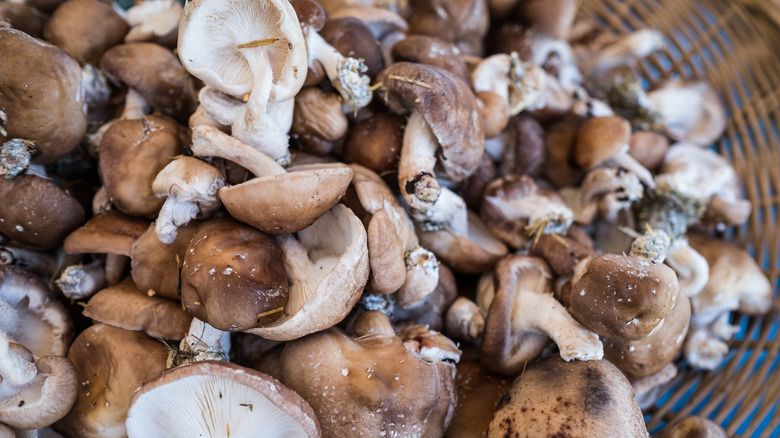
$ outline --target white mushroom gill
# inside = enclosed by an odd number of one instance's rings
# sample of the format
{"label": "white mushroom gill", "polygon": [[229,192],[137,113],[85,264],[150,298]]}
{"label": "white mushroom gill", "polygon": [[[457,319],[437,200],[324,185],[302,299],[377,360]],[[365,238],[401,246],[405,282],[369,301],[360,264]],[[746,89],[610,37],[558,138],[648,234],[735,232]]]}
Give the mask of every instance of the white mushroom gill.
{"label": "white mushroom gill", "polygon": [[246,385],[224,378],[213,376],[189,376],[150,391],[139,398],[130,409],[126,425],[129,438],[174,437],[239,437],[260,436],[276,438],[306,438],[306,432],[296,421],[271,402],[261,393]]}

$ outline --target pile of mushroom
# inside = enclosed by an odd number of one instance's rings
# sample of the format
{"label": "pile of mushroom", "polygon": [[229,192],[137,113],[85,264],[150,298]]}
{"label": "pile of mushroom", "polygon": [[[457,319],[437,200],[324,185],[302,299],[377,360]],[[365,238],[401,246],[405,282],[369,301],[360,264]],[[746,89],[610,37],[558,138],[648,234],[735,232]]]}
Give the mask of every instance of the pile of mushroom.
{"label": "pile of mushroom", "polygon": [[244,436],[261,430],[271,436],[514,436],[517,432],[647,437],[640,411],[681,366],[716,369],[728,354],[732,312],[761,316],[773,306],[772,283],[746,252],[714,236],[727,227],[742,225],[753,211],[729,162],[710,148],[725,130],[725,108],[710,83],[672,80],[646,88],[635,64],[665,45],[661,33],[643,29],[619,39],[584,20],[575,22],[577,1],[505,1],[191,0],[143,0],[126,11],[95,0],[0,2],[0,413],[0,433],[59,433],[67,437]]}

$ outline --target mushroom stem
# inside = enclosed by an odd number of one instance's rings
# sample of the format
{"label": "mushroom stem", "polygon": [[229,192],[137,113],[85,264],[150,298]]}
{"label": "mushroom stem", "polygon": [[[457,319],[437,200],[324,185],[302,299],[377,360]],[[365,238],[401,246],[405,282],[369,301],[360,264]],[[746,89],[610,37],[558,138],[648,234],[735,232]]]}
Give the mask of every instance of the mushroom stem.
{"label": "mushroom stem", "polygon": [[5,332],[9,332],[16,329],[19,325],[19,317],[16,309],[12,306],[4,299],[0,296],[0,331]]}
{"label": "mushroom stem", "polygon": [[597,335],[584,327],[571,316],[562,305],[552,295],[526,290],[519,290],[515,301],[522,304],[516,307],[512,319],[513,327],[516,332],[527,331],[548,335],[560,348],[560,356],[567,362],[573,359],[582,360],[600,360],[603,356],[603,346]]}
{"label": "mushroom stem", "polygon": [[398,301],[402,308],[406,308],[410,305],[424,298],[434,291],[439,282],[439,270],[437,258],[433,253],[424,248],[418,246],[404,254],[404,260],[406,267],[406,276],[403,284],[398,292]]}
{"label": "mushroom stem", "polygon": [[437,200],[429,209],[422,211],[411,210],[410,215],[421,230],[426,231],[437,231],[446,228],[450,230],[453,234],[462,235],[468,235],[468,224],[469,220],[467,207],[464,200],[459,196],[444,186]]}
{"label": "mushroom stem", "polygon": [[664,47],[664,37],[659,31],[648,29],[644,29],[632,33],[615,42],[605,47],[594,57],[588,60],[581,65],[582,70],[586,76],[593,77],[619,66],[624,65],[635,59],[643,58]]}
{"label": "mushroom stem", "polygon": [[668,251],[665,263],[673,269],[677,274],[681,292],[689,297],[699,294],[704,288],[709,280],[710,274],[709,264],[703,256],[689,245],[688,240],[684,238],[678,238],[673,242]]}
{"label": "mushroom stem", "polygon": [[127,91],[125,98],[125,104],[120,119],[140,119],[150,112],[150,108],[149,105],[142,95],[130,87]]}
{"label": "mushroom stem", "polygon": [[398,179],[402,195],[411,208],[415,210],[425,210],[430,209],[440,196],[441,188],[435,176],[434,168],[437,160],[435,154],[439,147],[439,143],[430,127],[425,121],[421,113],[415,110],[410,116],[405,129],[402,148],[398,166]]}
{"label": "mushroom stem", "polygon": [[638,179],[649,189],[655,189],[656,185],[653,174],[628,153],[628,145],[626,145],[621,152],[605,162],[605,165],[609,165],[627,170],[629,172],[635,174]]}
{"label": "mushroom stem", "polygon": [[192,128],[192,142],[191,149],[196,156],[207,157],[217,157],[232,161],[240,165],[259,177],[286,174],[285,169],[272,158],[266,154],[251,147],[242,141],[232,137],[212,126],[202,125]]}
{"label": "mushroom stem", "polygon": [[2,147],[0,147],[0,176],[7,178],[12,178],[22,172],[29,167],[32,155],[35,149],[35,144],[33,141],[17,138],[13,138],[3,143]]}
{"label": "mushroom stem", "polygon": [[57,258],[49,254],[28,249],[9,246],[0,246],[0,265],[14,265],[33,273],[45,276],[52,276],[58,267],[58,263]]}
{"label": "mushroom stem", "polygon": [[473,343],[481,339],[483,334],[485,323],[485,319],[476,303],[465,297],[458,297],[451,305],[447,311],[445,317],[446,334],[454,339],[458,339]]}
{"label": "mushroom stem", "polygon": [[95,106],[108,101],[111,97],[111,89],[105,76],[102,71],[89,64],[85,64],[81,71],[81,88],[84,93],[84,99],[88,106]]}
{"label": "mushroom stem", "polygon": [[0,396],[5,396],[14,391],[14,389],[8,386],[20,386],[31,382],[37,375],[37,369],[34,364],[21,356],[11,348],[11,340],[4,331],[0,331]]}
{"label": "mushroom stem", "polygon": [[89,297],[106,285],[106,278],[105,271],[102,261],[96,260],[86,265],[79,264],[66,267],[62,272],[60,276],[55,283],[66,297],[77,300]]}
{"label": "mushroom stem", "polygon": [[110,285],[118,284],[124,277],[127,265],[130,260],[128,256],[121,254],[106,254],[105,265],[105,274],[107,285],[112,286]]}
{"label": "mushroom stem", "polygon": [[355,109],[363,108],[370,103],[373,95],[369,87],[370,83],[370,78],[364,74],[368,68],[361,60],[351,57],[344,57],[339,51],[329,44],[315,31],[309,31],[306,36],[306,43],[310,59],[310,64],[315,60],[320,62],[327,76],[332,84],[339,92],[346,102],[351,103]]}
{"label": "mushroom stem", "polygon": [[276,241],[284,254],[285,260],[285,265],[289,279],[291,279],[289,298],[285,310],[286,315],[293,315],[307,302],[316,289],[315,287],[309,287],[304,284],[292,284],[292,279],[298,279],[303,283],[310,277],[312,262],[308,254],[308,249],[295,238],[291,235],[280,235],[276,237]]}
{"label": "mushroom stem", "polygon": [[178,350],[170,350],[166,370],[176,366],[191,362],[210,360],[228,361],[228,357],[231,347],[230,333],[216,329],[210,325],[196,318],[193,317],[188,333],[180,343]]}

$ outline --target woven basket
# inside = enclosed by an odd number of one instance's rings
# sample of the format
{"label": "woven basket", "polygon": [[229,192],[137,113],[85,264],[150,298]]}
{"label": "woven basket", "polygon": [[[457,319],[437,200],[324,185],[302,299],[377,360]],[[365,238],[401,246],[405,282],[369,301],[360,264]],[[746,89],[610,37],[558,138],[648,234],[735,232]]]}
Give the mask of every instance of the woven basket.
{"label": "woven basket", "polygon": [[[743,184],[746,197],[752,202],[753,210],[748,223],[740,229],[728,230],[725,237],[749,251],[763,268],[777,291],[780,271],[780,232],[778,228],[778,207],[780,203],[780,29],[780,4],[773,0],[584,0],[580,13],[593,18],[618,34],[649,27],[657,28],[667,36],[667,50],[644,61],[641,66],[644,75],[651,85],[670,77],[707,78],[721,92],[730,113],[724,138],[717,144],[718,152],[730,159]],[[733,436],[756,437],[780,437],[780,340],[777,335],[779,316],[777,301],[769,315],[757,319],[735,314],[733,324],[740,324],[742,330],[731,344],[731,353],[719,370],[704,373],[684,366],[676,379],[665,387],[665,396],[646,412],[647,429],[654,433],[681,417],[693,414],[707,417],[720,424]]]}

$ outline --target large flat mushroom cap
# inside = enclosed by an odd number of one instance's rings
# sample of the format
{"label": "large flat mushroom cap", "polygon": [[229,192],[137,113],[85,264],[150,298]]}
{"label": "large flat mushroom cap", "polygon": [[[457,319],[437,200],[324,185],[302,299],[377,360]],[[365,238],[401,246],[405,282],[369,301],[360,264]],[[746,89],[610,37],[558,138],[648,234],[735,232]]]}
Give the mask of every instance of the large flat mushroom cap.
{"label": "large flat mushroom cap", "polygon": [[530,366],[513,383],[505,394],[494,415],[487,434],[488,438],[515,436],[565,436],[643,438],[648,437],[642,413],[634,396],[632,388],[625,376],[612,364],[606,360],[576,361],[567,363],[557,356],[551,356],[541,362]]}
{"label": "large flat mushroom cap", "polygon": [[340,163],[318,165],[316,164],[299,166],[284,174],[261,177],[233,186],[222,188],[219,192],[220,198],[231,215],[238,220],[271,234],[287,234],[299,231],[309,226],[338,202],[344,195],[351,181],[353,173],[352,168]]}
{"label": "large flat mushroom cap", "polygon": [[446,176],[454,182],[461,181],[467,177],[479,166],[484,148],[485,137],[477,99],[467,83],[452,73],[441,68],[428,65],[405,62],[396,62],[379,73],[376,81],[383,84],[386,90],[402,100],[404,106],[419,111],[434,134],[440,145],[438,164],[445,170]]}
{"label": "large flat mushroom cap", "polygon": [[321,436],[318,420],[309,404],[295,392],[268,375],[230,363],[214,361],[204,361],[185,364],[165,372],[158,378],[142,386],[136,393],[131,401],[126,423],[128,438],[142,438],[153,436],[180,437],[213,436],[259,436],[281,438],[315,438]]}

